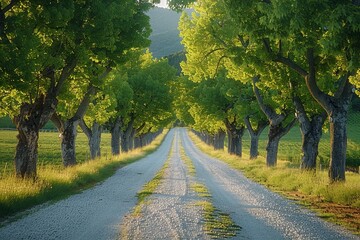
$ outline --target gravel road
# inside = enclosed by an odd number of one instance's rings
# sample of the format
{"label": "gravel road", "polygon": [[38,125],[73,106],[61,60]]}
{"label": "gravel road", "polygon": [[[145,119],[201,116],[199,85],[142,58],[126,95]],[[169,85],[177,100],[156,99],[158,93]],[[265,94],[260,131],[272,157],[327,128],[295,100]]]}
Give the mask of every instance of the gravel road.
{"label": "gravel road", "polygon": [[169,153],[175,130],[171,130],[166,137],[158,150],[143,159],[118,170],[114,175],[95,187],[56,203],[39,209],[19,220],[11,223],[0,229],[0,239],[8,240],[27,239],[41,240],[60,239],[68,240],[73,239],[81,239],[88,240],[117,239],[119,232],[119,225],[124,215],[134,207],[137,201],[136,194],[146,182],[150,181],[165,162]]}
{"label": "gravel road", "polygon": [[[185,129],[178,128],[171,130],[158,150],[145,158],[118,170],[114,176],[92,188],[51,205],[45,205],[20,219],[0,228],[0,239],[115,239],[119,238],[132,239],[209,239],[202,230],[201,210],[194,204],[199,198],[188,186],[194,181],[203,183],[211,193],[214,206],[221,211],[229,214],[235,223],[242,228],[234,239],[360,239],[337,227],[323,221],[307,210],[286,199],[247,179],[239,172],[232,169],[227,165],[199,151],[190,140]],[[155,193],[149,197],[150,202],[143,206],[142,215],[135,217],[131,213],[137,202],[136,194],[146,182],[152,179],[168,158],[172,142],[173,146],[164,178]],[[180,159],[179,150],[180,140],[184,147],[187,155],[192,159],[196,169],[196,176],[192,177],[188,175],[185,167]]]}
{"label": "gravel road", "polygon": [[169,164],[164,174],[163,180],[154,193],[148,198],[149,202],[142,205],[142,210],[140,216],[129,214],[124,218],[121,229],[122,231],[121,238],[125,239],[210,239],[202,230],[202,212],[200,206],[195,206],[199,199],[194,191],[191,190],[191,185],[194,181],[192,177],[188,174],[185,166],[180,157],[180,143],[177,130],[175,136],[171,155],[169,159]]}

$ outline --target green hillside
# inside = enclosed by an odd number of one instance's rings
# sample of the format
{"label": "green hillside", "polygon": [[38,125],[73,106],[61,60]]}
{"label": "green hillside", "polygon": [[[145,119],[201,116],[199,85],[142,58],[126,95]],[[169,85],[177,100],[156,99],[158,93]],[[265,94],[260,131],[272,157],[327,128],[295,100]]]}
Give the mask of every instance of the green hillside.
{"label": "green hillside", "polygon": [[180,42],[181,38],[179,37],[178,22],[180,18],[181,14],[171,10],[163,8],[153,8],[147,13],[150,17],[150,22],[152,29],[152,33],[150,39],[152,42],[150,46],[150,50],[153,54],[154,57],[158,58],[170,55],[174,53],[182,51],[183,47]]}

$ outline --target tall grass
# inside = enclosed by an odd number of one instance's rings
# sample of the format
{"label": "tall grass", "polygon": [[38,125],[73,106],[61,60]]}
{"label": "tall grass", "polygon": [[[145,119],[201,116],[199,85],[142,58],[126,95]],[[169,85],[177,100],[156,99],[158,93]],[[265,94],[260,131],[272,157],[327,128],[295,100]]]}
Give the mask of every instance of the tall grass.
{"label": "tall grass", "polygon": [[[105,153],[101,158],[90,161],[81,160],[79,164],[75,166],[67,168],[60,166],[61,162],[56,158],[52,160],[44,161],[39,150],[39,159],[44,162],[38,168],[38,178],[36,181],[28,180],[19,180],[12,174],[4,174],[0,180],[0,219],[4,217],[50,200],[57,200],[92,186],[96,183],[105,179],[113,174],[118,168],[135,161],[154,151],[160,145],[166,134],[165,132],[153,140],[153,143],[141,149],[136,150],[116,156],[110,156]],[[50,156],[56,155],[56,150],[50,148],[51,143],[46,144]],[[78,151],[86,152],[84,144],[80,147],[78,147]],[[53,138],[54,132],[49,135]]]}

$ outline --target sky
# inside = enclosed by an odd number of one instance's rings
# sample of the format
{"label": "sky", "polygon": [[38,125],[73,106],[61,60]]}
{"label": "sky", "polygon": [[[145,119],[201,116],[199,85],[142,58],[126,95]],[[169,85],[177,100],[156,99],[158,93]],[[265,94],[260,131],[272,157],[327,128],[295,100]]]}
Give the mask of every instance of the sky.
{"label": "sky", "polygon": [[156,4],[156,6],[166,8],[167,6],[167,0],[161,0],[160,4]]}

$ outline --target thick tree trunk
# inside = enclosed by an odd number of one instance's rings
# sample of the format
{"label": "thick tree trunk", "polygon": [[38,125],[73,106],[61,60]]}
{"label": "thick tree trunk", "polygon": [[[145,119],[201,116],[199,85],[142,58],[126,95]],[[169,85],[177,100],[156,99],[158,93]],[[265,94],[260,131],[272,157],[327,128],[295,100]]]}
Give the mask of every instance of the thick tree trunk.
{"label": "thick tree trunk", "polygon": [[[330,95],[322,91],[317,84],[316,75],[317,77],[316,60],[315,62],[316,57],[314,54],[314,49],[308,47],[307,52],[308,71],[304,69],[299,65],[298,65],[290,59],[280,56],[275,60],[282,63],[283,63],[299,73],[300,75],[304,77],[308,90],[314,98],[323,108],[327,112],[330,122],[330,141],[331,141],[329,177],[331,182],[340,181],[345,181],[346,148],[347,147],[346,124],[346,120],[347,114],[355,88],[349,83],[349,77],[352,73],[348,72],[340,77],[337,86],[337,90],[333,92],[335,93]],[[353,1],[354,3],[359,1]]]}
{"label": "thick tree trunk", "polygon": [[277,157],[279,142],[282,137],[287,134],[294,125],[295,121],[295,118],[293,121],[289,123],[286,127],[282,127],[282,124],[280,123],[277,125],[270,125],[269,128],[268,140],[267,149],[266,147],[267,153],[266,162],[267,166],[276,166],[277,162]]}
{"label": "thick tree trunk", "polygon": [[117,118],[113,124],[110,131],[111,133],[111,145],[112,155],[119,155],[120,153],[120,131],[121,133],[120,126],[120,118]]}
{"label": "thick tree trunk", "polygon": [[305,128],[304,124],[300,124],[300,128],[302,136],[302,150],[303,154],[301,162],[301,169],[308,170],[315,170],[316,168],[316,161],[318,154],[318,149],[319,143],[321,139],[322,133],[322,128],[325,118],[325,116],[319,115],[315,115],[309,123],[309,129]]}
{"label": "thick tree trunk", "polygon": [[31,178],[35,179],[37,174],[38,145],[39,131],[49,120],[54,112],[57,104],[57,101],[53,93],[45,97],[41,95],[37,98],[35,102],[31,104],[25,103],[21,105],[19,115],[14,117],[13,121],[18,131],[18,142],[16,148],[15,158],[14,159],[16,176],[20,178]]}
{"label": "thick tree trunk", "polygon": [[347,111],[340,111],[338,112],[334,112],[330,120],[330,144],[331,148],[330,157],[331,158],[329,170],[329,176],[330,180],[335,181],[345,181],[345,172],[346,160],[347,138],[347,132],[346,128],[347,116]]}
{"label": "thick tree trunk", "polygon": [[64,122],[64,129],[62,133],[61,134],[61,148],[63,164],[66,167],[74,165],[76,165],[76,155],[75,142],[77,134],[77,127],[79,123],[79,120],[73,120],[71,119]]}
{"label": "thick tree trunk", "polygon": [[38,148],[38,143],[39,129],[36,128],[36,126],[30,126],[28,125],[24,127],[18,126],[18,143],[16,147],[15,162],[16,177],[27,178],[31,178],[35,179],[37,174],[37,170]]}
{"label": "thick tree trunk", "polygon": [[302,154],[303,152],[301,163],[301,169],[308,170],[316,170],[316,159],[318,155],[318,148],[319,144],[322,134],[322,127],[326,117],[326,113],[325,112],[318,114],[313,114],[310,120],[301,100],[298,96],[294,95],[293,100],[296,111],[296,115],[299,123],[302,137]]}
{"label": "thick tree trunk", "polygon": [[[271,138],[269,137],[268,143],[266,149],[267,153],[266,160],[267,167],[276,166],[277,162],[278,147],[279,145],[280,138],[279,136],[275,136]],[[271,131],[271,129],[269,132],[269,136]]]}

